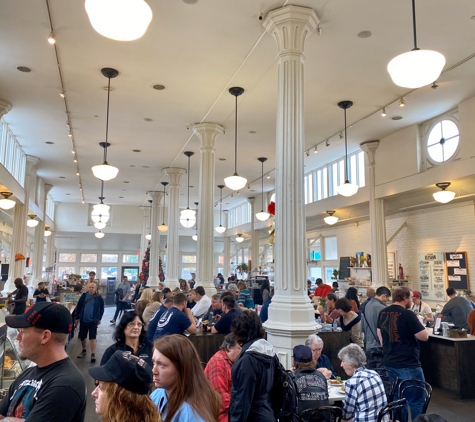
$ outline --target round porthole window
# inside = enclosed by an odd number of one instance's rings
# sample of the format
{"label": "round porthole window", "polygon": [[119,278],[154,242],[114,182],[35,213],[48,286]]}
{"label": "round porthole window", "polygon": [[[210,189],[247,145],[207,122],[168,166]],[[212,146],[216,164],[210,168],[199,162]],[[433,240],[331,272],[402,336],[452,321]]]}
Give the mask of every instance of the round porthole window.
{"label": "round porthole window", "polygon": [[437,123],[431,130],[427,139],[427,151],[431,161],[435,163],[442,163],[451,159],[456,153],[459,143],[459,131],[457,125],[451,120],[444,120]]}

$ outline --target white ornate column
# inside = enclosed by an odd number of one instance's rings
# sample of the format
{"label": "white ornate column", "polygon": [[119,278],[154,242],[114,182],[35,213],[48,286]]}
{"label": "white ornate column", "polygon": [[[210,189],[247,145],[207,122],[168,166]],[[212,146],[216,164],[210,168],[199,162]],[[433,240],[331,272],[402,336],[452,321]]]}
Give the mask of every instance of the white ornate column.
{"label": "white ornate column", "polygon": [[29,286],[30,290],[37,288],[35,287],[39,282],[43,281],[42,273],[43,263],[43,259],[45,246],[44,236],[45,228],[46,210],[46,206],[47,196],[53,187],[53,185],[45,184],[44,187],[44,193],[43,204],[42,202],[41,207],[43,214],[43,218],[35,228],[34,248],[33,269],[32,275]]}
{"label": "white ornate column", "polygon": [[249,268],[249,276],[255,276],[259,274],[256,272],[253,273],[252,270],[258,268],[259,238],[259,230],[255,229],[255,197],[251,197],[247,200],[251,206],[251,226],[250,230],[251,236],[251,249],[250,254],[251,264],[252,268]]}
{"label": "white ornate column", "polygon": [[151,231],[152,237],[150,245],[149,277],[147,283],[150,288],[158,288],[159,278],[159,266],[160,244],[160,232],[158,229],[159,222],[160,208],[160,204],[163,197],[163,192],[151,191],[148,193],[152,199],[152,206],[151,210],[152,214],[151,223]]}
{"label": "white ornate column", "polygon": [[305,235],[306,225],[304,195],[304,58],[303,52],[305,40],[317,27],[319,20],[315,10],[308,8],[290,5],[269,12],[263,23],[267,31],[274,36],[278,46],[278,90],[276,144],[276,196],[274,253],[275,265],[275,293],[269,311],[269,318],[265,325],[268,335],[267,339],[274,345],[281,361],[287,368],[291,368],[292,350],[295,345],[304,343],[306,337],[315,330],[316,325],[313,308],[307,295],[306,274]]}
{"label": "white ornate column", "polygon": [[150,206],[141,206],[140,208],[142,209],[143,215],[143,220],[141,240],[141,258],[143,259],[145,256],[146,251],[148,244],[148,239],[145,237],[150,233],[151,233],[150,221],[151,209],[151,203]]}
{"label": "white ornate column", "polygon": [[9,101],[2,99],[0,99],[0,118],[1,118],[8,113],[12,109],[12,105]]}
{"label": "white ornate column", "polygon": [[369,176],[370,196],[369,207],[371,238],[371,246],[372,284],[378,286],[382,285],[389,286],[389,278],[387,260],[386,231],[384,199],[377,199],[375,196],[375,188],[376,184],[375,175],[375,157],[376,151],[379,145],[379,141],[367,141],[360,144],[361,149],[365,152],[369,165]]}
{"label": "white ornate column", "polygon": [[200,152],[199,202],[199,212],[197,216],[198,237],[197,252],[197,285],[202,285],[209,294],[215,291],[213,280],[214,246],[214,199],[213,195],[215,183],[215,141],[218,136],[224,132],[224,128],[220,125],[215,123],[199,123],[194,125],[194,131],[201,141]]}
{"label": "white ornate column", "polygon": [[15,254],[22,253],[26,258],[27,254],[27,227],[26,223],[28,218],[29,196],[30,189],[31,173],[34,168],[39,162],[39,158],[33,156],[27,155],[26,159],[25,178],[24,188],[25,192],[25,204],[16,204],[14,211],[14,217],[12,243],[10,261],[9,274],[7,282],[5,284],[4,291],[8,292],[15,289],[13,284],[14,278],[23,277],[25,273],[25,260],[21,260],[15,261]]}
{"label": "white ornate column", "polygon": [[181,168],[166,168],[165,171],[168,175],[170,180],[169,189],[169,202],[168,223],[167,246],[167,286],[172,289],[179,286],[179,267],[180,263],[179,246],[179,221],[180,211],[179,207],[180,191],[179,186],[181,175],[186,174],[186,170]]}

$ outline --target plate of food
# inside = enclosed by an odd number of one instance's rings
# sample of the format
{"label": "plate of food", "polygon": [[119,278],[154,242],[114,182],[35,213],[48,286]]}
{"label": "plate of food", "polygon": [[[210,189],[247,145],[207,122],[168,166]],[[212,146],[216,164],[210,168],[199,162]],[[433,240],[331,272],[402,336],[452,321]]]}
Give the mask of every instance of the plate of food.
{"label": "plate of food", "polygon": [[329,381],[328,379],[328,384],[332,386],[341,386],[343,385],[341,381],[334,379],[330,379]]}

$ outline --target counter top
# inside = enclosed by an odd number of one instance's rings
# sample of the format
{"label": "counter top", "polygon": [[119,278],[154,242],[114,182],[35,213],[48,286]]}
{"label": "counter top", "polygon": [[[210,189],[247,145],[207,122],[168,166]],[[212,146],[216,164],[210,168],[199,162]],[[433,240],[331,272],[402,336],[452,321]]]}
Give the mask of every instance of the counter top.
{"label": "counter top", "polygon": [[445,337],[441,335],[435,335],[431,332],[434,331],[430,328],[427,328],[427,329],[429,333],[429,337],[432,338],[442,339],[447,341],[458,342],[475,341],[475,336],[468,334],[467,333],[467,338],[457,338]]}

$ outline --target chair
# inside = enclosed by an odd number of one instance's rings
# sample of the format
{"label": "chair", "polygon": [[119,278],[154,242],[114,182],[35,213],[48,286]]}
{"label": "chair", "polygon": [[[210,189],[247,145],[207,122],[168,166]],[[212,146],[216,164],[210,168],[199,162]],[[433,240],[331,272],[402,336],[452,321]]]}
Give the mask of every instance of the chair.
{"label": "chair", "polygon": [[423,407],[421,412],[422,414],[426,413],[429,403],[431,399],[432,392],[432,388],[430,384],[424,381],[413,379],[406,379],[408,380],[403,380],[399,382],[398,397],[401,398],[405,398],[409,400],[408,393],[411,389],[416,389],[425,396]]}
{"label": "chair", "polygon": [[390,415],[390,422],[397,422],[400,420],[399,415],[401,410],[406,407],[406,399],[401,399],[390,403],[385,406],[379,411],[378,416],[377,422],[382,422],[385,415]]}
{"label": "chair", "polygon": [[303,411],[300,415],[300,421],[313,422],[340,422],[342,419],[342,408],[335,406],[322,406],[318,408],[310,408]]}
{"label": "chair", "polygon": [[382,379],[388,403],[394,401],[394,397],[397,387],[398,382],[399,380],[397,376],[393,372],[392,375],[396,378],[394,379],[387,375],[386,371],[391,372],[383,368],[376,368],[378,369],[373,369],[380,377]]}

